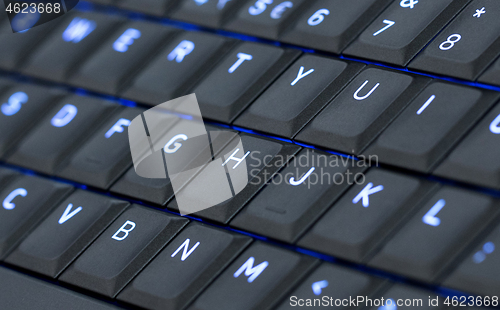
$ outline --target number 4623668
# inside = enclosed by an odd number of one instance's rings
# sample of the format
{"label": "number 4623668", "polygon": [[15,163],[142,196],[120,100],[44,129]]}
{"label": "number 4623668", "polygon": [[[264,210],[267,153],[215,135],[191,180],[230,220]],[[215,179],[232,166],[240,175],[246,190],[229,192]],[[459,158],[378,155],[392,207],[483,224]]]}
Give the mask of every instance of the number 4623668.
{"label": "number 4623668", "polygon": [[10,3],[6,8],[6,12],[18,14],[19,13],[37,13],[35,12],[42,13],[61,13],[61,4],[59,3]]}

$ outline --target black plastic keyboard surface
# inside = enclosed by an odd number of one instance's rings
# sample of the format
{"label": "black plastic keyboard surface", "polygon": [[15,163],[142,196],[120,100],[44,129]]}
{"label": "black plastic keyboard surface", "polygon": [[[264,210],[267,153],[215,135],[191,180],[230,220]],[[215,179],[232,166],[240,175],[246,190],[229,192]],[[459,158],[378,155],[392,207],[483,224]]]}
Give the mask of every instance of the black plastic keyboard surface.
{"label": "black plastic keyboard surface", "polygon": [[[412,308],[362,302],[354,303],[349,298],[422,301],[415,309],[444,309],[463,306],[500,306],[500,169],[498,162],[500,155],[500,0],[419,1],[415,0],[326,1],[218,0],[126,0],[84,0],[65,17],[23,33],[12,34],[7,19],[0,16],[0,308],[11,309],[293,309],[311,302],[311,308],[333,307],[387,310]],[[145,179],[136,174],[129,151],[126,123],[154,105],[195,92],[209,130],[234,130],[252,151],[250,157],[260,164],[249,165],[249,185],[234,199],[186,217],[180,216],[170,179]],[[168,135],[177,135],[190,123],[182,120],[168,128]],[[201,169],[197,182],[211,182]]]}

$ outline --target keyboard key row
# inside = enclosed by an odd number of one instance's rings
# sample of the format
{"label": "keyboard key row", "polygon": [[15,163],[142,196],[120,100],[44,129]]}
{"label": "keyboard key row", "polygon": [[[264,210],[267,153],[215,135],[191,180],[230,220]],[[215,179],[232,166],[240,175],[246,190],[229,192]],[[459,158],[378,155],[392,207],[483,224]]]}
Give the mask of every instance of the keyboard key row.
{"label": "keyboard key row", "polygon": [[[390,282],[381,278],[328,263],[320,263],[317,259],[259,242],[251,244],[252,238],[197,223],[189,223],[187,219],[81,190],[72,191],[71,187],[33,176],[21,175],[6,169],[0,169],[0,198],[3,202],[0,219],[7,220],[1,225],[2,261],[23,268],[131,305],[152,308],[192,309],[283,309],[291,307],[300,300],[312,300],[328,296],[327,300],[344,299],[353,296],[365,296],[372,299],[383,297],[395,300],[429,293]],[[375,257],[364,262],[371,266],[427,282],[439,281],[450,287],[474,293],[491,292],[494,296],[500,287],[495,246],[499,241],[498,226],[493,222],[498,216],[498,202],[481,195],[435,185],[375,168],[369,172],[365,183],[353,186],[299,242],[300,246],[357,262],[359,257]],[[359,232],[350,240],[346,240],[346,230]],[[320,197],[324,204],[337,199]],[[255,209],[252,201],[246,210]],[[2,268],[4,275],[12,272]],[[272,187],[266,187],[265,191],[274,191]]]}
{"label": "keyboard key row", "polygon": [[[260,52],[272,50],[279,54],[260,54],[260,66],[269,66],[268,57],[274,61],[289,63],[298,56],[276,48],[253,43],[242,43],[195,89],[202,113],[206,117],[229,123],[248,105],[251,105],[234,121],[234,125],[349,154],[378,156],[380,162],[426,173],[432,172],[450,178],[498,188],[495,178],[463,178],[473,161],[468,159],[460,164],[461,170],[446,168],[449,163],[440,164],[459,142],[497,101],[500,96],[497,92],[442,82],[424,77],[376,67],[310,55],[301,56],[286,71],[281,64],[268,70],[265,79],[253,66],[255,59],[245,59],[238,51],[252,52],[256,57]],[[100,188],[109,188],[124,171],[130,167],[130,158],[127,154],[127,140],[121,131],[142,109],[117,109],[117,105],[88,97],[70,96],[62,91],[31,85],[16,84],[6,80],[4,90],[0,97],[3,101],[0,128],[4,128],[0,143],[0,155],[11,163],[49,174],[53,174]],[[496,115],[489,114],[490,124],[480,123],[477,128],[490,128],[484,138],[494,139],[497,132]],[[241,72],[254,76],[255,84],[250,87],[234,81],[232,75]],[[494,143],[482,143],[475,148],[485,160],[489,154],[495,155]],[[231,85],[232,92],[213,91],[215,80]],[[278,67],[285,72],[253,102],[255,98],[277,74]],[[164,206],[171,195],[164,195],[147,200]],[[497,173],[485,166],[484,172]],[[179,107],[178,112],[190,114]],[[125,187],[119,192],[129,192]]]}
{"label": "keyboard key row", "polygon": [[[495,18],[500,7],[495,0],[477,0],[443,1],[427,3],[407,0],[398,1],[382,0],[372,0],[358,4],[346,0],[286,1],[258,0],[238,1],[212,0],[206,1],[188,0],[178,1],[167,9],[149,10],[149,4],[138,8],[129,6],[129,0],[113,3],[121,8],[143,11],[149,14],[167,16],[171,18],[196,24],[255,36],[328,52],[377,61],[399,66],[408,66],[412,69],[469,80],[475,80],[500,86],[490,71],[480,76],[499,55],[498,49],[500,24]],[[459,44],[462,39],[475,43],[467,44]],[[153,1],[159,5],[169,5],[159,1]]]}

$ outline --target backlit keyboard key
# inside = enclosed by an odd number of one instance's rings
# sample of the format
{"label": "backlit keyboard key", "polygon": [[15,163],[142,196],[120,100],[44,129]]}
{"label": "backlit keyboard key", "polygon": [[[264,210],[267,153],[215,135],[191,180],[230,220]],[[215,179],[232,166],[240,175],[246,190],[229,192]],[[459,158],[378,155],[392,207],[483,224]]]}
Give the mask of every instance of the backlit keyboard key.
{"label": "backlit keyboard key", "polygon": [[470,0],[413,1],[395,1],[383,12],[379,16],[342,54],[379,61],[401,66],[405,66]]}
{"label": "backlit keyboard key", "polygon": [[64,20],[30,55],[22,65],[21,70],[24,74],[60,82],[66,82],[66,76],[76,65],[84,61],[115,28],[120,24],[124,23],[125,19],[110,16],[97,13],[83,12],[69,14]]}
{"label": "backlit keyboard key", "polygon": [[412,69],[435,73],[442,75],[451,76],[468,80],[475,80],[478,76],[500,53],[500,18],[500,3],[496,0],[474,0],[445,29],[427,46],[425,50],[410,63],[408,67]]}
{"label": "backlit keyboard key", "polygon": [[496,226],[492,232],[480,241],[476,247],[467,255],[465,259],[450,275],[443,283],[444,286],[475,294],[487,296],[497,296],[500,289],[500,252],[498,247],[500,244],[500,226]]}
{"label": "backlit keyboard key", "polygon": [[[303,306],[309,309],[333,308],[352,309],[358,308],[349,301],[353,299],[357,301],[359,296],[365,299],[370,296],[382,286],[385,281],[381,278],[373,277],[363,273],[327,263],[323,263],[303,281],[301,285],[288,294],[277,310],[294,309]],[[314,300],[321,300],[319,304]],[[361,301],[359,306],[365,305]]]}
{"label": "backlit keyboard key", "polygon": [[294,26],[289,29],[280,39],[280,41],[306,47],[340,54],[345,47],[387,6],[392,0],[368,0],[364,1],[340,0],[319,0],[314,2],[296,21]]}
{"label": "backlit keyboard key", "polygon": [[118,217],[84,253],[60,276],[60,280],[109,297],[114,297],[161,249],[164,245],[174,237],[189,220],[144,208],[137,205],[133,205]]}
{"label": "backlit keyboard key", "polygon": [[0,157],[4,156],[9,149],[14,147],[17,142],[45,115],[49,112],[54,105],[65,93],[48,88],[27,84],[15,84],[0,95]]}
{"label": "backlit keyboard key", "polygon": [[500,97],[500,93],[490,92],[436,81],[425,88],[413,101],[364,153],[378,156],[381,162],[412,169],[427,173],[433,169],[438,162],[496,101]]}
{"label": "backlit keyboard key", "polygon": [[460,189],[444,187],[422,206],[420,210],[381,250],[369,263],[370,266],[425,281],[435,281],[442,272],[477,235],[484,227],[494,219],[494,215],[498,212],[498,208],[494,204],[494,200],[490,197]]}
{"label": "backlit keyboard key", "polygon": [[487,114],[487,115],[453,151],[448,156],[434,172],[434,174],[443,177],[461,181],[467,183],[471,183],[491,188],[500,189],[500,163],[498,159],[500,155],[500,105],[498,105]]}
{"label": "backlit keyboard key", "polygon": [[298,243],[299,246],[323,253],[360,263],[366,262],[374,253],[389,234],[402,224],[404,219],[418,204],[422,199],[437,189],[437,184],[376,168],[371,168],[362,181],[358,180],[349,190],[313,227]]}
{"label": "backlit keyboard key", "polygon": [[251,239],[245,236],[229,233],[203,225],[192,223],[184,229],[118,296],[118,300],[149,309],[184,309],[194,298],[198,296],[219,273],[250,244]]}
{"label": "backlit keyboard key", "polygon": [[[0,69],[7,70],[14,70],[18,64],[21,64],[23,60],[28,54],[34,50],[38,43],[42,42],[43,40],[58,23],[62,18],[58,18],[52,21],[35,27],[24,32],[13,33],[9,24],[4,24],[4,28],[0,28]],[[5,14],[4,10],[1,14]]]}
{"label": "backlit keyboard key", "polygon": [[157,52],[174,30],[168,27],[156,24],[144,22],[130,22],[120,27],[106,40],[102,44],[71,76],[70,83],[74,85],[109,94],[116,94],[120,86],[136,72],[140,67],[144,66],[149,56]]}
{"label": "backlit keyboard key", "polygon": [[62,160],[75,151],[75,148],[82,143],[82,140],[90,136],[95,130],[96,125],[99,125],[112,111],[118,107],[116,104],[88,97],[74,96],[65,98],[49,112],[47,116],[40,120],[39,124],[24,138],[15,151],[7,160],[10,163],[21,166],[48,174],[53,174]]}
{"label": "backlit keyboard key", "polygon": [[317,261],[311,257],[305,256],[260,243],[255,243],[242,254],[217,279],[195,302],[189,309],[194,310],[248,310],[252,309],[259,310],[267,310],[272,308],[299,279],[308,273]]}
{"label": "backlit keyboard key", "polygon": [[267,87],[285,70],[287,66],[299,56],[300,52],[296,50],[285,50],[272,46],[261,44],[245,42],[234,48],[216,68],[196,87],[192,91],[197,97],[203,117],[226,123],[230,123]]}
{"label": "backlit keyboard key", "polygon": [[55,278],[80,254],[87,248],[94,239],[128,206],[128,202],[109,199],[107,197],[78,190],[66,199],[36,228],[30,234],[6,259],[6,262]]}
{"label": "backlit keyboard key", "polygon": [[61,183],[57,183],[43,179],[31,176],[22,176],[10,182],[0,190],[0,260],[20,241],[20,239],[24,236],[58,203],[67,195],[72,191],[72,187]]}
{"label": "backlit keyboard key", "polygon": [[233,19],[228,22],[223,28],[227,30],[256,36],[276,40],[282,32],[288,25],[294,21],[298,13],[302,12],[310,1],[302,0],[276,1],[262,0],[250,0],[235,14]]}
{"label": "backlit keyboard key", "polygon": [[127,128],[131,121],[144,110],[133,108],[126,108],[113,116],[104,124],[100,128],[87,143],[82,146],[73,157],[65,160],[64,168],[56,173],[58,176],[103,189],[107,189],[114,181],[132,165],[132,159],[130,155],[130,148]]}
{"label": "backlit keyboard key", "polygon": [[234,125],[288,138],[294,137],[302,127],[330,101],[364,67],[362,64],[354,64],[318,56],[305,55],[300,58],[265,92],[235,121]]}
{"label": "backlit keyboard key", "polygon": [[231,226],[290,243],[294,243],[305,231],[349,186],[353,184],[363,171],[363,168],[358,166],[348,158],[344,163],[343,158],[326,153],[304,149],[281,172],[272,179],[269,183],[237,216],[231,223]]}
{"label": "backlit keyboard key", "polygon": [[[298,146],[274,140],[257,137],[245,134],[241,134],[241,141],[244,149],[236,149],[231,143],[219,153],[224,154],[233,154],[226,160],[228,168],[238,171],[246,168],[247,174],[248,182],[244,189],[237,195],[231,199],[223,202],[201,211],[195,213],[192,215],[217,222],[226,224],[268,181],[284,165],[301,149]],[[213,183],[213,176],[204,169],[190,182],[188,186],[175,195],[180,195],[189,201],[194,205],[201,204],[208,200],[217,198],[212,188],[217,185]],[[166,206],[171,210],[179,212],[179,208],[175,199]],[[241,158],[245,159],[246,167],[238,164]],[[199,192],[201,188],[205,194],[205,198],[201,198]],[[204,202],[197,202],[197,199],[204,199]]]}
{"label": "backlit keyboard key", "polygon": [[183,95],[199,81],[215,63],[227,53],[229,48],[234,44],[234,40],[228,40],[219,36],[194,32],[183,32],[177,36],[158,54],[154,60],[139,73],[122,94],[123,97],[133,100],[151,105],[156,105],[178,97]]}
{"label": "backlit keyboard key", "polygon": [[422,77],[406,75],[395,71],[383,70],[373,67],[369,67],[363,71],[296,136],[296,140],[304,143],[316,145],[350,154],[358,154],[366,147],[368,143],[376,137],[393,119],[421,90],[430,80]]}
{"label": "backlit keyboard key", "polygon": [[[163,207],[174,197],[174,190],[172,186],[170,177],[162,178],[147,178],[139,176],[136,172],[135,168],[131,168],[111,189],[110,191],[123,195],[150,202]],[[163,145],[170,141],[175,137],[183,134],[189,137],[193,134],[193,123],[186,120],[182,120],[171,127],[163,136],[162,142],[157,145]],[[181,147],[175,154],[187,160],[181,162],[185,165],[184,169],[189,168],[201,170],[204,164],[206,164],[207,158],[203,158],[201,163],[196,161],[200,165],[195,165],[192,159],[196,156],[203,154],[206,149],[198,149],[192,152],[192,149],[184,148]],[[228,139],[222,138],[218,128],[211,126],[205,126],[212,142],[213,154],[217,154],[235,136],[230,134]],[[165,153],[165,156],[169,156],[170,154]],[[222,143],[214,143],[214,141],[220,142]],[[185,183],[190,180],[184,180]]]}

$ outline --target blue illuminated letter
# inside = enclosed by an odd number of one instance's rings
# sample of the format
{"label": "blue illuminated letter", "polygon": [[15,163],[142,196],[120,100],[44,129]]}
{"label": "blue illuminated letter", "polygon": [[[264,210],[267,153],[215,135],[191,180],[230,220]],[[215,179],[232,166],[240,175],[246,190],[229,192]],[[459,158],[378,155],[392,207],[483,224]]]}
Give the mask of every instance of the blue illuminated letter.
{"label": "blue illuminated letter", "polygon": [[238,53],[237,56],[239,58],[237,62],[233,64],[229,70],[228,69],[229,73],[233,73],[244,61],[248,60],[252,60],[253,56],[248,54],[242,53]]}
{"label": "blue illuminated letter", "polygon": [[257,0],[255,4],[249,8],[249,14],[252,15],[258,15],[265,11],[268,5],[273,3],[273,0]]}
{"label": "blue illuminated letter", "polygon": [[115,51],[122,52],[122,53],[127,51],[129,46],[133,44],[134,43],[134,39],[137,39],[141,37],[141,33],[138,29],[129,28],[114,42],[113,47]]}
{"label": "blue illuminated letter", "polygon": [[202,5],[206,3],[207,2],[209,1],[207,0],[193,0],[195,1],[197,5]]}
{"label": "blue illuminated letter", "polygon": [[422,219],[424,223],[433,226],[439,226],[441,222],[439,218],[435,217],[441,210],[445,205],[446,203],[444,199],[440,199],[423,217]]}
{"label": "blue illuminated letter", "polygon": [[22,92],[16,92],[10,96],[7,103],[2,104],[1,109],[2,113],[7,116],[11,116],[17,113],[21,108],[22,104],[27,102],[28,100],[28,96],[26,93]]}
{"label": "blue illuminated letter", "polygon": [[56,115],[52,118],[51,123],[54,127],[63,127],[70,123],[74,118],[77,114],[78,110],[76,106],[69,104],[65,104],[61,109]]}
{"label": "blue illuminated letter", "polygon": [[353,204],[357,204],[362,199],[362,203],[365,208],[369,207],[369,195],[376,193],[383,190],[385,188],[381,185],[377,186],[373,188],[373,183],[369,182],[365,187],[353,200]]}
{"label": "blue illuminated letter", "polygon": [[486,256],[494,252],[495,248],[495,246],[493,242],[488,242],[486,243],[485,243],[480,251],[476,252],[473,256],[473,261],[477,264],[479,264],[483,262],[486,258]]}
{"label": "blue illuminated letter", "polygon": [[78,43],[92,32],[96,27],[96,23],[93,21],[76,17],[71,21],[71,22],[65,31],[63,32],[62,37],[65,41],[69,42]]}
{"label": "blue illuminated letter", "polygon": [[22,188],[18,188],[13,191],[4,199],[3,203],[3,207],[7,210],[11,210],[15,208],[15,204],[11,202],[15,197],[20,196],[24,197],[27,196],[28,193],[26,189]]}
{"label": "blue illuminated letter", "polygon": [[265,261],[258,265],[254,267],[253,266],[255,260],[254,257],[250,257],[234,274],[233,276],[236,278],[241,275],[244,271],[245,276],[249,277],[247,281],[251,283],[265,270],[269,263]]}
{"label": "blue illuminated letter", "polygon": [[124,128],[121,126],[130,126],[131,121],[126,119],[121,118],[106,132],[105,136],[106,138],[110,138],[115,132],[119,132],[120,133],[124,131]]}
{"label": "blue illuminated letter", "polygon": [[184,57],[191,53],[194,49],[196,45],[192,42],[187,40],[182,40],[177,46],[167,57],[169,61],[173,61],[174,59],[179,63],[183,62]]}
{"label": "blue illuminated letter", "polygon": [[490,131],[495,134],[500,134],[500,115],[498,115],[493,121],[490,125]]}

